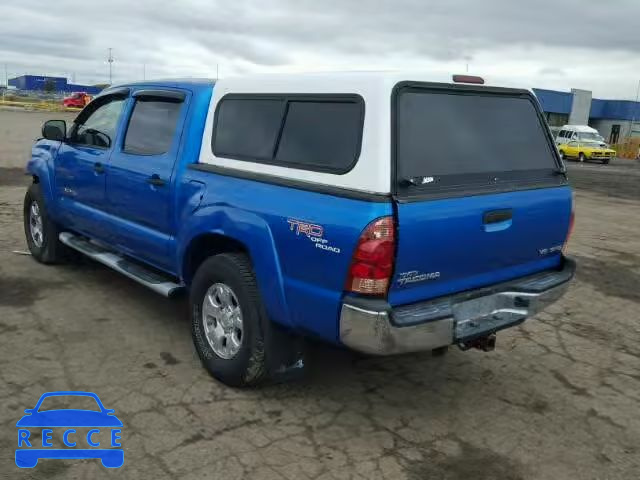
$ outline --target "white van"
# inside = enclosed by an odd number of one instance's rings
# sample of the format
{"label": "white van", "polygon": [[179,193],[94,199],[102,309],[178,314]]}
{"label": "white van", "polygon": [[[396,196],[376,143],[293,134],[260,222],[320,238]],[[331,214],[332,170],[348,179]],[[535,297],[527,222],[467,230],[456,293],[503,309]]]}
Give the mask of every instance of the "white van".
{"label": "white van", "polygon": [[564,125],[559,132],[556,138],[556,145],[568,144],[570,141],[587,142],[600,142],[602,146],[607,146],[603,138],[596,129],[593,128],[586,125]]}

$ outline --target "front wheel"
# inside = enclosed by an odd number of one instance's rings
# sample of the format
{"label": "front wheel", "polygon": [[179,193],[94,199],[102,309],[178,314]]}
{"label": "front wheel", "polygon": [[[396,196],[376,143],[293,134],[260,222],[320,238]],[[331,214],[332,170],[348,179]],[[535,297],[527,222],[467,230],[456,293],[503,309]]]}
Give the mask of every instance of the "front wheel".
{"label": "front wheel", "polygon": [[46,264],[57,263],[62,260],[65,249],[64,245],[58,240],[59,231],[55,223],[50,219],[41,189],[40,184],[34,183],[28,189],[24,199],[23,214],[24,229],[27,243],[29,250],[34,258],[38,261]]}
{"label": "front wheel", "polygon": [[192,317],[192,334],[195,347],[202,362],[211,375],[227,385],[239,387],[255,385],[262,381],[266,375],[265,347],[264,332],[267,319],[259,295],[254,274],[249,260],[246,255],[235,253],[228,253],[210,257],[201,265],[193,279],[190,298]]}
{"label": "front wheel", "polygon": [[566,159],[566,157],[564,151],[560,150],[559,153],[561,160],[565,161]]}
{"label": "front wheel", "polygon": [[605,165],[610,163],[610,159],[603,159],[602,161],[603,165],[604,163]]}
{"label": "front wheel", "polygon": [[585,163],[586,158],[584,154],[584,153],[580,152],[578,158],[579,162],[583,163],[584,161]]}

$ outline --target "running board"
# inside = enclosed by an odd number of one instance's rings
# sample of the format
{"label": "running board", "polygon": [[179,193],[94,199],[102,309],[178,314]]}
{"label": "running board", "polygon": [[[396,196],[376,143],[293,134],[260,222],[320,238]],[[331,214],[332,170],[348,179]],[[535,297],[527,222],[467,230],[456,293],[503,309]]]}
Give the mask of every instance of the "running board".
{"label": "running board", "polygon": [[96,261],[105,265],[139,283],[164,296],[169,297],[184,289],[184,285],[173,282],[170,278],[161,274],[110,250],[96,243],[68,232],[62,232],[59,236],[60,241],[71,248],[76,250]]}

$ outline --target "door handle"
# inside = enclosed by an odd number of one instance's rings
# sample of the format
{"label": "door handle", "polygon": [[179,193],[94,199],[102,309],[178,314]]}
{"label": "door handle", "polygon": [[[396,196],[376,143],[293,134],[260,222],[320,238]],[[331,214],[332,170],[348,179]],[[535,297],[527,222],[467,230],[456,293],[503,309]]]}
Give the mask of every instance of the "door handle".
{"label": "door handle", "polygon": [[497,232],[501,231],[506,230],[511,227],[512,223],[512,209],[506,209],[504,210],[498,210],[487,212],[483,215],[483,227],[484,231],[489,232]]}
{"label": "door handle", "polygon": [[483,222],[485,225],[488,224],[504,222],[512,219],[512,209],[506,209],[504,210],[498,210],[486,212],[483,216]]}
{"label": "door handle", "polygon": [[161,179],[158,174],[153,174],[153,175],[147,178],[147,182],[152,185],[157,186],[164,186],[166,182],[164,181],[166,180]]}
{"label": "door handle", "polygon": [[96,162],[95,164],[94,162],[94,172],[98,174],[101,174],[105,172],[104,166],[100,162]]}

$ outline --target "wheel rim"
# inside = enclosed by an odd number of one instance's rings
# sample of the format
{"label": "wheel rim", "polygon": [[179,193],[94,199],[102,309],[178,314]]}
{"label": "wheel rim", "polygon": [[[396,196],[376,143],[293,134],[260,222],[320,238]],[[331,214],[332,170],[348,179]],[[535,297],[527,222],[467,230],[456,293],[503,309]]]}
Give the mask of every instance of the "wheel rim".
{"label": "wheel rim", "polygon": [[241,347],[243,339],[243,320],[241,308],[234,292],[229,286],[223,283],[214,283],[207,291],[204,298],[202,309],[202,322],[206,339],[216,355],[224,359],[231,359],[237,354]]}
{"label": "wheel rim", "polygon": [[33,201],[30,206],[29,217],[29,223],[30,235],[33,242],[36,247],[41,248],[44,240],[43,225],[42,217],[40,211],[38,203],[35,201]]}

